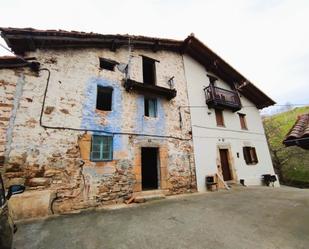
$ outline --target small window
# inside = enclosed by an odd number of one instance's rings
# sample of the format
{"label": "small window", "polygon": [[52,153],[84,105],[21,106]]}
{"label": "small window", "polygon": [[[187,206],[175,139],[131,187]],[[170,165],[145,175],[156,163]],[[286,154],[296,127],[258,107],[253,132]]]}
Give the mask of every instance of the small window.
{"label": "small window", "polygon": [[97,93],[96,108],[99,110],[107,111],[111,111],[112,109],[112,96],[113,88],[109,87],[107,87],[97,86]]}
{"label": "small window", "polygon": [[157,100],[155,99],[151,99],[145,98],[144,102],[145,112],[145,116],[152,117],[157,117]]}
{"label": "small window", "polygon": [[155,85],[156,83],[156,75],[155,60],[154,60],[150,58],[142,56],[143,64],[143,82],[146,84]]}
{"label": "small window", "polygon": [[111,70],[109,71],[114,71],[115,65],[119,64],[118,63],[118,62],[108,59],[103,58],[99,58],[100,64],[100,68],[102,69]]}
{"label": "small window", "polygon": [[258,160],[255,148],[253,147],[245,146],[247,147],[243,147],[243,151],[244,157],[246,164],[257,164],[258,162]]}
{"label": "small window", "polygon": [[215,109],[215,113],[216,117],[217,126],[225,126],[224,124],[223,111],[218,109]]}
{"label": "small window", "polygon": [[239,113],[239,116],[241,129],[245,130],[249,129],[247,127],[246,119],[246,115],[244,114]]}
{"label": "small window", "polygon": [[112,150],[113,144],[113,137],[111,136],[104,136],[94,135],[92,136],[91,155],[91,161],[105,161],[112,160],[113,158],[113,148]]}

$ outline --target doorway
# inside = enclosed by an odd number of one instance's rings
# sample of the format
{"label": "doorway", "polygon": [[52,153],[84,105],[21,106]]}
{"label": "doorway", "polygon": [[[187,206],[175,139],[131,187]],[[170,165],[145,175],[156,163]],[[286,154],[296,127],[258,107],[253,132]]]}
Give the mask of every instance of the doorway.
{"label": "doorway", "polygon": [[157,159],[158,150],[157,148],[147,147],[142,147],[141,155],[142,167],[142,190],[147,190],[158,189],[158,166],[157,168],[158,157]]}
{"label": "doorway", "polygon": [[227,181],[232,180],[232,176],[229,163],[229,156],[228,149],[219,149],[222,173],[224,181]]}

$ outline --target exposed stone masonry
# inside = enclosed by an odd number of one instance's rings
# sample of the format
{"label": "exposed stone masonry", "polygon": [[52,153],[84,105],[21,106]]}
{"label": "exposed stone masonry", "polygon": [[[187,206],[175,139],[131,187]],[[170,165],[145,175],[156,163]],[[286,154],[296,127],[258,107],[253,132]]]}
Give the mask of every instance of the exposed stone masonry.
{"label": "exposed stone masonry", "polygon": [[[39,126],[39,119],[47,76],[46,70],[36,74],[26,69],[0,71],[1,84],[7,84],[7,89],[5,93],[6,101],[13,101],[14,87],[23,74],[23,86],[12,130],[12,136],[5,165],[7,185],[17,183],[26,185],[27,201],[22,195],[14,197],[15,209],[18,217],[32,217],[75,210],[109,204],[121,203],[141,190],[141,147],[155,147],[159,149],[160,187],[168,195],[196,191],[193,150],[191,136],[190,112],[181,110],[182,125],[179,120],[178,107],[188,105],[186,85],[181,55],[171,52],[134,51],[130,70],[132,79],[142,82],[142,62],[140,54],[144,54],[161,62],[156,64],[157,82],[159,86],[168,87],[168,79],[173,75],[178,96],[172,100],[158,99],[158,118],[144,117],[144,96],[126,91],[122,85],[124,75],[118,71],[99,70],[99,57],[115,60],[121,63],[127,62],[128,54],[126,49],[120,49],[115,52],[101,49],[84,49],[86,50],[38,51],[26,55],[36,57],[43,67],[48,68],[51,72],[50,83],[46,98],[46,103],[43,115],[43,123],[49,126],[134,133],[173,136],[190,140],[173,139],[127,135],[113,135],[113,160],[104,162],[94,162],[90,160],[91,142],[92,134],[105,134],[98,132],[75,131],[68,129],[45,129]],[[95,106],[97,85],[113,87],[112,112],[96,111]],[[9,117],[12,107],[10,103],[2,104],[0,111]],[[36,199],[42,197],[40,206],[31,206],[31,192]],[[6,141],[2,139],[5,129],[1,128],[1,145],[5,145]],[[2,124],[7,126],[9,122],[4,120]],[[3,83],[5,79],[9,79],[9,83]]]}
{"label": "exposed stone masonry", "polygon": [[4,80],[0,80],[0,168],[2,168],[5,160],[5,148],[7,141],[7,131],[9,127],[10,119],[12,115],[13,106],[14,102],[14,96],[16,87],[16,83],[12,82],[8,82]]}

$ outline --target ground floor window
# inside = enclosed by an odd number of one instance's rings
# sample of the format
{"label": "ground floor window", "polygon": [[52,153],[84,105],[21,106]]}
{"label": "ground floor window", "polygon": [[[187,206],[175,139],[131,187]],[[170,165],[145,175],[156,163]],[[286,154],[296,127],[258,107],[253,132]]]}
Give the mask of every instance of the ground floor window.
{"label": "ground floor window", "polygon": [[256,149],[253,147],[245,146],[247,147],[243,147],[243,150],[244,158],[246,162],[246,164],[251,165],[249,164],[254,164],[258,163],[258,157],[257,159]]}
{"label": "ground floor window", "polygon": [[94,135],[92,136],[91,151],[91,161],[105,161],[112,160],[113,158],[113,137],[111,136],[104,136],[98,135]]}

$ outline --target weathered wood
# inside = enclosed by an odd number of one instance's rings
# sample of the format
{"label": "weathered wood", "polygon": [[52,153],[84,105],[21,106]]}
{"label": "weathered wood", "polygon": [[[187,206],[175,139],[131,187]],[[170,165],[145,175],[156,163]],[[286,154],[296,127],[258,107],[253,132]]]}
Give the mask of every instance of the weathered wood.
{"label": "weathered wood", "polygon": [[175,97],[176,97],[177,91],[174,89],[170,89],[154,85],[146,84],[142,83],[129,79],[124,83],[124,86],[128,92],[129,91],[133,90],[142,93],[150,94],[159,96],[164,97],[170,100],[171,99]]}

